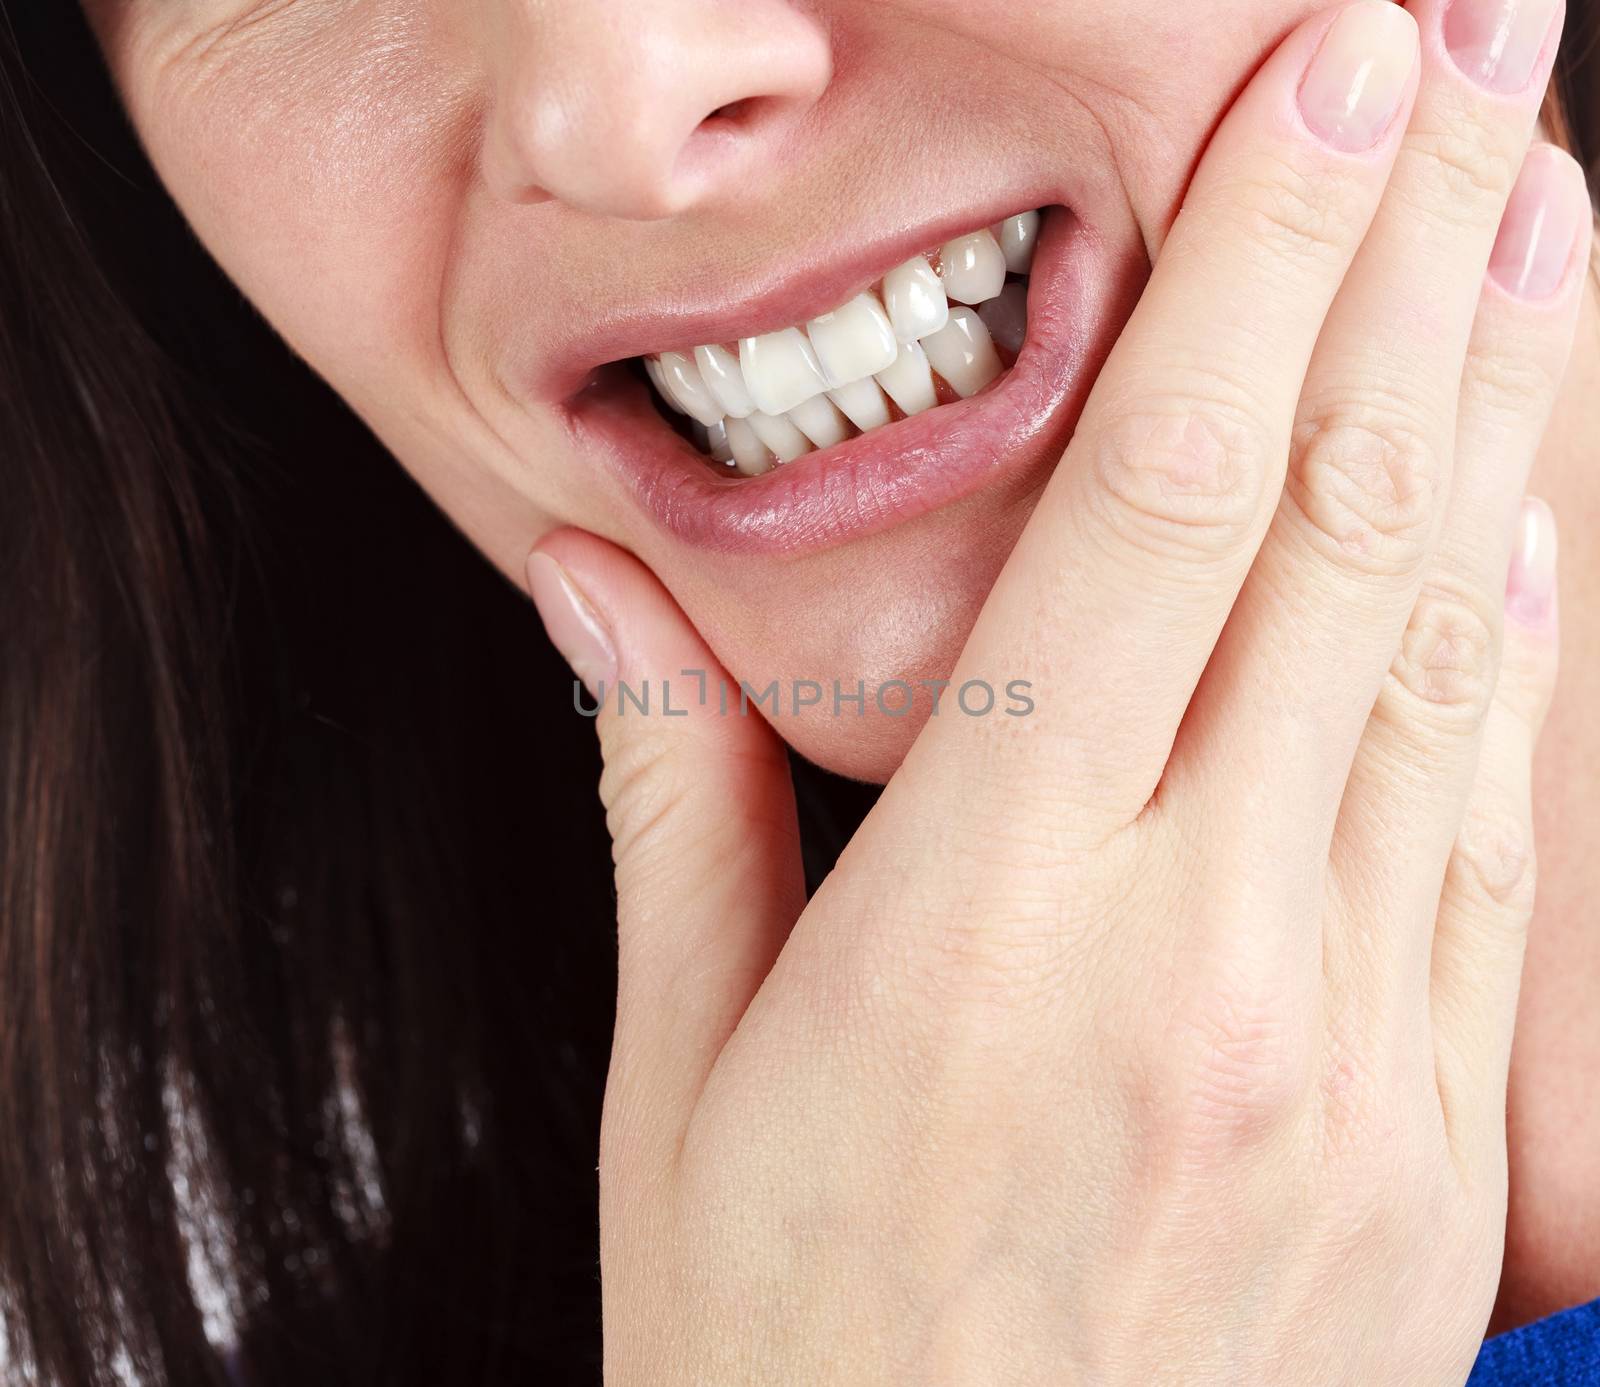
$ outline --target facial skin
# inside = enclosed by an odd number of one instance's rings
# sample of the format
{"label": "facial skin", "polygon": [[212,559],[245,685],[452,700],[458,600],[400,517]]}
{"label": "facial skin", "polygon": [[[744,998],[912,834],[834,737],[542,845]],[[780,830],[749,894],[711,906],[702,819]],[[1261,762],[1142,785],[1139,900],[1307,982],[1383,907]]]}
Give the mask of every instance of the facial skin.
{"label": "facial skin", "polygon": [[[1198,0],[1178,7],[1098,0],[1023,7],[872,0],[521,0],[192,0],[92,0],[91,13],[138,130],[166,184],[214,256],[294,348],[339,391],[450,516],[514,582],[534,541],[557,525],[577,525],[633,550],[657,573],[733,674],[760,687],[773,678],[878,683],[946,674],[1057,453],[918,518],[806,553],[724,553],[671,534],[566,421],[575,367],[695,341],[637,318],[737,308],[876,242],[974,210],[971,220],[1063,201],[1098,242],[1099,306],[1083,312],[1093,366],[1122,323],[1214,122],[1266,50],[1315,7],[1306,0]],[[915,735],[919,717],[835,716],[828,707],[782,721],[782,732],[811,759],[848,774],[886,779]],[[617,321],[619,350],[594,353],[593,327]]]}

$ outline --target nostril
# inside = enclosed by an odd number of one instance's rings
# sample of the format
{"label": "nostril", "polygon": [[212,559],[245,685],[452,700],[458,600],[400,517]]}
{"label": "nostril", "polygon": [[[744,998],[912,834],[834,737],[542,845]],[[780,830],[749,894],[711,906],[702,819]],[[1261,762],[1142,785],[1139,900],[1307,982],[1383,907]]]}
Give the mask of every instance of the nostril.
{"label": "nostril", "polygon": [[767,118],[785,104],[780,97],[748,97],[729,102],[710,112],[700,123],[697,133],[746,134],[763,124]]}
{"label": "nostril", "polygon": [[678,192],[693,197],[707,189],[713,181],[733,176],[737,171],[746,169],[759,148],[778,138],[797,104],[782,97],[761,95],[737,99],[717,107],[704,116],[679,149],[673,164],[672,180]]}

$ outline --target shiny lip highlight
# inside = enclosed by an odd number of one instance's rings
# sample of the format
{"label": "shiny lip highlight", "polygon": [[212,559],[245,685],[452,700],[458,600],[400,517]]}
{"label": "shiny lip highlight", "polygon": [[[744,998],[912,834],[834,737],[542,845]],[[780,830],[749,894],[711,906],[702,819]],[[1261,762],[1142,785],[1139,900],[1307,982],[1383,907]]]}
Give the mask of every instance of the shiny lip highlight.
{"label": "shiny lip highlight", "polygon": [[1027,342],[1013,367],[982,392],[882,427],[753,479],[716,476],[697,449],[662,420],[647,384],[619,361],[695,338],[718,341],[733,333],[772,330],[823,310],[917,251],[972,226],[970,216],[881,249],[874,263],[846,265],[809,286],[721,313],[678,317],[644,342],[631,332],[606,369],[583,373],[589,382],[561,407],[575,446],[614,470],[657,523],[686,544],[722,552],[792,554],[837,545],[927,513],[1003,478],[1028,479],[1052,466],[1065,446],[1097,367],[1131,306],[1129,275],[1115,273],[1102,242],[1068,210],[1056,204],[1046,210],[1030,280]]}

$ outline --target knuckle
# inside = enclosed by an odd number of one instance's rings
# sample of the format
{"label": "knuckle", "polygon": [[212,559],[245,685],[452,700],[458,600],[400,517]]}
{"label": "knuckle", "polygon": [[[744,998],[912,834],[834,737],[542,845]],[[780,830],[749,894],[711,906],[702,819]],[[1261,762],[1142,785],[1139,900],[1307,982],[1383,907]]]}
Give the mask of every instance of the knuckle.
{"label": "knuckle", "polygon": [[653,844],[668,839],[679,807],[686,801],[690,787],[677,767],[677,759],[665,739],[655,735],[632,735],[625,738],[606,738],[603,732],[604,764],[598,785],[616,862],[637,861]]}
{"label": "knuckle", "polygon": [[1369,402],[1344,404],[1313,415],[1296,427],[1284,496],[1320,546],[1331,546],[1345,565],[1380,576],[1402,575],[1416,570],[1426,553],[1444,481],[1444,463],[1436,448],[1397,411]]}
{"label": "knuckle", "polygon": [[1312,1054],[1309,1031],[1297,1015],[1291,1000],[1280,991],[1236,977],[1213,979],[1181,1008],[1176,1019],[1174,1041],[1161,1070],[1164,1077],[1162,1106],[1180,1146],[1198,1156],[1222,1156],[1270,1137],[1301,1111],[1310,1089]]}
{"label": "knuckle", "polygon": [[1413,609],[1387,680],[1392,706],[1385,710],[1424,722],[1438,730],[1474,734],[1482,724],[1494,694],[1498,667],[1499,609],[1464,586],[1452,590],[1436,582],[1425,587]]}
{"label": "knuckle", "polygon": [[1561,370],[1553,367],[1551,354],[1524,340],[1510,340],[1500,335],[1488,341],[1475,334],[1468,350],[1463,370],[1462,401],[1496,418],[1531,421],[1542,416],[1547,401],[1560,384]]}
{"label": "knuckle", "polygon": [[1451,855],[1447,880],[1465,902],[1473,903],[1519,931],[1531,919],[1537,876],[1536,856],[1531,825],[1526,815],[1514,812],[1504,806],[1479,803],[1469,808]]}
{"label": "knuckle", "polygon": [[1262,505],[1267,467],[1258,429],[1231,407],[1176,401],[1169,405],[1146,405],[1119,413],[1097,433],[1091,459],[1096,486],[1092,489],[1113,532],[1138,547],[1164,556],[1220,558],[1235,554],[1251,532]]}
{"label": "knuckle", "polygon": [[1347,259],[1360,238],[1360,219],[1353,206],[1349,186],[1341,180],[1313,174],[1283,162],[1265,175],[1241,181],[1227,190],[1247,244],[1264,254],[1267,266],[1277,262],[1297,271],[1308,263],[1319,267],[1335,266]]}
{"label": "knuckle", "polygon": [[1473,101],[1454,104],[1446,119],[1425,123],[1416,120],[1409,129],[1392,186],[1414,189],[1419,212],[1431,219],[1447,218],[1473,224],[1494,220],[1517,172],[1511,143],[1498,118],[1483,111]]}

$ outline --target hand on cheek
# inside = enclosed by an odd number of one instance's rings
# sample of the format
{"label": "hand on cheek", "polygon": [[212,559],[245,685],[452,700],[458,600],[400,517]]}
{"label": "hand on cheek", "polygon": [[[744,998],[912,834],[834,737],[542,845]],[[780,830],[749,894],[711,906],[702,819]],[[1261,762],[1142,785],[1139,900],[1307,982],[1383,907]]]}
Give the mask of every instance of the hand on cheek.
{"label": "hand on cheek", "polygon": [[[1504,1088],[1523,930],[1532,900],[1528,763],[1554,672],[1552,521],[1522,490],[1571,342],[1588,221],[1586,190],[1572,160],[1528,141],[1556,39],[1557,6],[1357,0],[1300,28],[1264,66],[1215,136],[1141,303],[1098,383],[1077,433],[983,611],[953,678],[994,678],[1025,652],[1040,673],[1031,717],[931,722],[822,891],[802,904],[782,748],[765,724],[695,703],[678,719],[640,717],[610,701],[599,719],[618,860],[620,993],[601,1173],[608,1372],[616,1381],[1462,1381],[1494,1299],[1505,1195]],[[647,571],[595,540],[567,533],[541,549],[530,578],[549,630],[585,678],[662,679],[717,665]]]}

